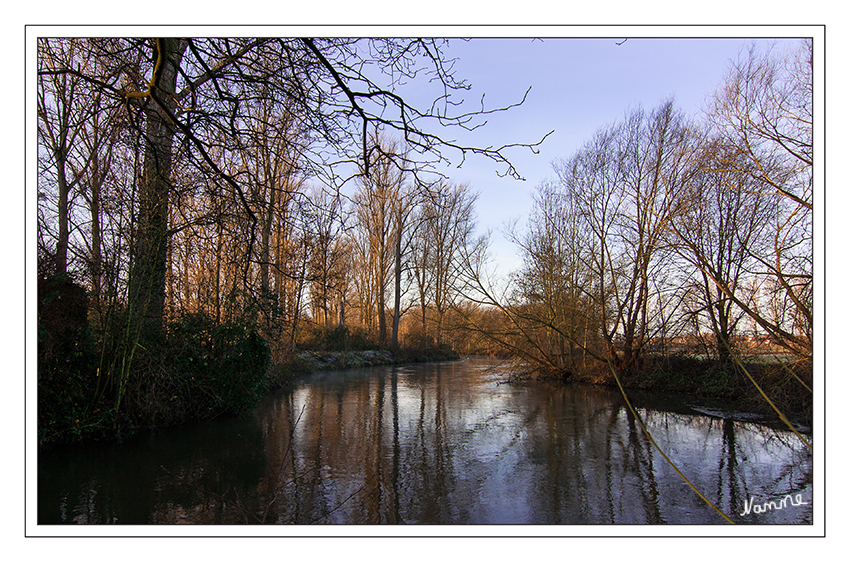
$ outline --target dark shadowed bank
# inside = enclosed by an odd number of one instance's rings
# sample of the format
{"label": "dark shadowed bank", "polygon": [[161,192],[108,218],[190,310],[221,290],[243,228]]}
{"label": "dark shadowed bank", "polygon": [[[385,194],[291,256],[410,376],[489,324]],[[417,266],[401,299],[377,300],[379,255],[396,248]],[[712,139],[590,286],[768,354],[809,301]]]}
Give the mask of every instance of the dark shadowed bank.
{"label": "dark shadowed bank", "polygon": [[[298,377],[315,371],[458,359],[459,355],[447,347],[380,349],[363,337],[353,337],[343,328],[309,338],[287,354],[272,353],[269,343],[252,326],[238,322],[217,322],[203,314],[187,314],[169,323],[161,334],[139,334],[127,350],[126,330],[116,326],[100,332],[90,323],[85,289],[65,278],[56,276],[39,281],[38,354],[38,445],[124,439],[141,430],[149,430],[229,415],[244,415],[252,411],[263,394],[285,387]],[[105,376],[109,372],[121,376]]]}
{"label": "dark shadowed bank", "polygon": [[[678,355],[646,357],[638,369],[621,375],[621,381],[627,393],[645,398],[651,396],[669,396],[715,406],[723,410],[756,415],[766,420],[779,420],[779,416],[736,362],[698,356]],[[740,357],[741,364],[775,406],[796,424],[811,428],[813,420],[813,371],[811,363],[803,361],[790,364],[777,358],[767,357]],[[617,388],[616,382],[608,369],[602,364],[581,371],[566,373],[537,373],[536,378],[562,381],[566,384],[587,384]]]}

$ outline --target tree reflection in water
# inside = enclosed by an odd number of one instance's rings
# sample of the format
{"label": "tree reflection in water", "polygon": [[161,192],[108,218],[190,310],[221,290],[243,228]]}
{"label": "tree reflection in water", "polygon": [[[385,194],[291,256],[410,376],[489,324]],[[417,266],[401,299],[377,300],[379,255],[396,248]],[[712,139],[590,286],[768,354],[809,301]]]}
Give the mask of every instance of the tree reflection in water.
{"label": "tree reflection in water", "polygon": [[[580,524],[716,524],[724,521],[691,490],[650,445],[618,394],[599,388],[534,382],[498,384],[507,378],[491,361],[472,361],[399,367],[381,367],[319,374],[265,401],[250,419],[219,421],[136,439],[132,442],[85,451],[56,451],[42,455],[39,462],[39,523],[63,523],[477,524],[482,523]],[[812,454],[784,431],[748,422],[638,405],[638,413],[664,451],[704,494],[737,523],[812,523]],[[751,496],[758,502],[800,493],[809,504],[760,514],[740,515]]]}

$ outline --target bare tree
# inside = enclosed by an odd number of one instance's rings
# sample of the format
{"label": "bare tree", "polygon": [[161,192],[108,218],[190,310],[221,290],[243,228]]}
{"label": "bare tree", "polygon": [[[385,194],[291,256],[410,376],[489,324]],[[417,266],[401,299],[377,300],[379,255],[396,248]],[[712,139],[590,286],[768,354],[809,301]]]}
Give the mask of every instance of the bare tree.
{"label": "bare tree", "polygon": [[461,273],[459,258],[473,242],[473,233],[476,226],[474,208],[478,195],[472,192],[468,184],[453,184],[446,182],[441,182],[430,188],[424,201],[423,222],[420,228],[421,235],[429,240],[421,245],[427,249],[429,255],[425,256],[424,267],[430,270],[429,278],[432,285],[431,294],[436,315],[435,330],[435,341],[438,346],[442,344],[442,328],[445,316],[455,303],[460,294],[459,278]]}
{"label": "bare tree", "polygon": [[[98,189],[109,167],[99,166],[109,149],[101,149],[105,139],[111,137],[110,125],[103,123],[100,93],[92,90],[89,84],[78,76],[62,73],[61,69],[80,64],[85,55],[85,40],[57,40],[41,38],[38,43],[38,64],[44,78],[38,82],[37,97],[39,122],[38,135],[40,148],[39,157],[42,162],[40,175],[42,196],[55,193],[56,226],[54,260],[54,273],[67,274],[71,233],[71,206],[75,197],[87,188]],[[55,184],[49,187],[45,181]]]}
{"label": "bare tree", "polygon": [[535,333],[539,343],[527,350],[532,355],[542,352],[543,356],[534,358],[535,362],[553,370],[568,373],[585,364],[585,355],[582,349],[590,347],[594,332],[598,331],[598,321],[593,317],[584,293],[592,281],[582,264],[583,240],[580,235],[579,216],[571,199],[553,182],[544,182],[538,188],[528,223],[528,229],[524,236],[512,235],[523,256],[523,267],[515,278],[517,303],[522,303],[530,334]]}
{"label": "bare tree", "polygon": [[429,213],[427,205],[422,205],[417,208],[415,222],[418,226],[411,242],[411,249],[410,270],[413,276],[417,292],[417,298],[420,310],[420,323],[419,327],[420,345],[425,348],[428,342],[427,329],[427,311],[433,292],[433,285],[432,280],[433,270],[431,266],[433,241],[427,234],[425,229],[421,227],[425,222]]}
{"label": "bare tree", "polygon": [[403,288],[403,275],[409,271],[409,260],[416,232],[420,225],[414,219],[416,213],[420,194],[413,183],[405,183],[399,193],[394,209],[394,219],[395,231],[393,237],[394,244],[393,255],[393,268],[394,290],[391,348],[399,348],[400,326],[401,317],[409,307],[402,308],[402,298],[409,288],[409,284]]}
{"label": "bare tree", "polygon": [[727,361],[735,344],[734,336],[745,314],[725,290],[735,295],[751,308],[755,306],[756,293],[752,290],[753,282],[763,282],[763,276],[759,275],[755,255],[766,255],[770,250],[768,230],[777,203],[774,196],[760,194],[749,188],[753,181],[751,175],[736,171],[738,167],[718,171],[712,162],[733,160],[729,152],[736,150],[719,142],[708,142],[703,149],[700,161],[695,164],[701,169],[694,174],[680,194],[680,213],[671,228],[679,237],[673,244],[686,249],[682,255],[698,270],[697,296],[690,312],[706,323],[713,340],[710,344],[721,361]]}
{"label": "bare tree", "polygon": [[396,223],[402,216],[397,210],[401,204],[401,195],[404,178],[404,171],[398,167],[391,155],[399,153],[398,142],[386,138],[379,141],[382,148],[380,152],[374,154],[369,166],[370,171],[359,180],[360,188],[354,198],[358,226],[364,234],[364,264],[369,270],[372,285],[366,294],[374,295],[373,308],[378,324],[377,339],[382,344],[387,344],[387,323],[386,318],[389,283],[394,262],[396,245],[395,241],[401,229]]}
{"label": "bare tree", "polygon": [[578,219],[577,230],[584,244],[580,251],[581,263],[591,278],[583,285],[583,290],[595,313],[606,349],[604,360],[610,360],[618,371],[625,372],[639,367],[644,350],[661,327],[655,320],[653,309],[662,289],[655,283],[670,266],[666,238],[668,226],[676,211],[676,194],[687,181],[692,167],[689,160],[694,145],[689,126],[668,100],[650,114],[638,109],[629,113],[624,121],[599,131],[596,136],[573,156],[556,167],[562,190]]}
{"label": "bare tree", "polygon": [[[309,223],[313,230],[312,235],[310,266],[311,296],[313,307],[313,321],[325,328],[332,327],[332,311],[339,306],[340,296],[344,299],[345,261],[343,239],[344,219],[341,199],[338,194],[331,193],[321,188],[315,187],[307,198]],[[341,318],[338,313],[334,321],[338,324]]]}
{"label": "bare tree", "polygon": [[140,182],[137,233],[134,249],[133,266],[130,277],[129,300],[132,318],[141,320],[147,332],[156,333],[161,329],[165,304],[165,291],[169,205],[172,178],[173,140],[177,130],[172,115],[177,105],[176,101],[178,70],[187,45],[186,41],[163,38],[156,40],[154,49],[155,61],[147,92],[127,92],[128,98],[149,98],[142,108],[145,125],[145,145],[142,177]]}
{"label": "bare tree", "polygon": [[[770,229],[760,240],[770,240],[770,246],[747,247],[748,258],[755,262],[751,272],[766,281],[762,296],[752,297],[748,288],[741,294],[739,285],[731,284],[702,250],[692,243],[688,244],[701,269],[725,296],[744,312],[778,344],[801,358],[811,358],[813,323],[813,221],[812,43],[806,40],[791,53],[760,53],[754,47],[740,58],[731,68],[725,82],[715,95],[709,114],[713,134],[721,140],[726,149],[717,153],[714,161],[705,164],[709,172],[726,174],[725,190],[738,190],[773,198],[775,202],[771,207]],[[742,174],[751,180],[744,183],[737,181]]]}

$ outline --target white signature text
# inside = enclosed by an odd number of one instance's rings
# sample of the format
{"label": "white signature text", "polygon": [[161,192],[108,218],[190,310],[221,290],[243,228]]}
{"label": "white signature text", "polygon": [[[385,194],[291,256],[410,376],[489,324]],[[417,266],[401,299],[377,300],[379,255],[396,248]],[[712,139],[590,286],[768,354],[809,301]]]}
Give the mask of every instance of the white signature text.
{"label": "white signature text", "polygon": [[808,502],[803,501],[801,493],[794,496],[788,494],[779,500],[772,500],[759,504],[755,504],[755,498],[751,497],[749,501],[745,503],[744,510],[741,515],[747,515],[751,513],[760,514],[772,510],[780,510],[790,506],[808,505]]}

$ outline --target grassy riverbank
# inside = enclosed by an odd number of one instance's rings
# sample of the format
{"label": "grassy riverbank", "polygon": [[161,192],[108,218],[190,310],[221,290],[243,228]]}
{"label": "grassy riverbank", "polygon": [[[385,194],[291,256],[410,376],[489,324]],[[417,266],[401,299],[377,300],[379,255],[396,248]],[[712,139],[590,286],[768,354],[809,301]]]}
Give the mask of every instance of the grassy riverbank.
{"label": "grassy riverbank", "polygon": [[[454,360],[460,356],[448,347],[386,349],[376,345],[360,333],[340,327],[329,330],[315,330],[298,343],[297,352],[275,352],[251,325],[217,322],[204,315],[186,315],[170,323],[160,334],[130,340],[119,337],[128,330],[97,331],[90,325],[83,288],[61,281],[39,285],[38,364],[38,444],[79,442],[121,439],[139,430],[165,427],[227,415],[250,413],[262,395],[289,385],[295,378],[311,372],[386,365]],[[717,399],[735,410],[776,415],[748,378],[735,364],[683,356],[648,357],[638,371],[621,377],[628,390]],[[813,405],[812,389],[812,365],[783,365],[779,362],[753,358],[744,362],[747,370],[784,415],[811,425]],[[613,376],[601,365],[572,374],[573,381],[614,386]]]}
{"label": "grassy riverbank", "polygon": [[456,359],[458,355],[447,348],[385,350],[369,340],[362,331],[351,331],[346,327],[304,329],[296,345],[275,345],[274,338],[260,331],[253,320],[218,321],[202,313],[183,314],[157,330],[132,324],[129,311],[115,310],[105,319],[90,310],[86,290],[66,277],[53,276],[39,281],[38,338],[38,421],[37,432],[39,445],[122,439],[143,431],[210,419],[224,415],[243,415],[252,412],[262,395],[288,384],[295,376],[321,370]]}

